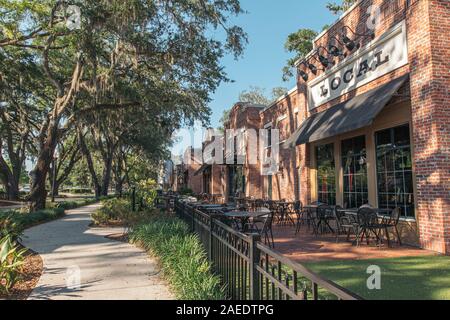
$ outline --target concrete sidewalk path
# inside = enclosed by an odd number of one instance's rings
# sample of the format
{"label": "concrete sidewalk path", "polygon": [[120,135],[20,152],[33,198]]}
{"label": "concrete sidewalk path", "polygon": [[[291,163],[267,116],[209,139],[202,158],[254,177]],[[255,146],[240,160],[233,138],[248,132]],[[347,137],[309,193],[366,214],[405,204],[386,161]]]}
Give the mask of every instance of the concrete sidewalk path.
{"label": "concrete sidewalk path", "polygon": [[68,211],[64,218],[34,227],[25,231],[22,241],[23,245],[40,254],[43,260],[44,271],[36,287],[28,299],[35,300],[165,300],[174,298],[161,278],[157,262],[151,258],[143,251],[129,244],[106,239],[105,236],[123,232],[123,228],[90,228],[91,220],[90,215],[100,205],[92,205],[85,207]]}

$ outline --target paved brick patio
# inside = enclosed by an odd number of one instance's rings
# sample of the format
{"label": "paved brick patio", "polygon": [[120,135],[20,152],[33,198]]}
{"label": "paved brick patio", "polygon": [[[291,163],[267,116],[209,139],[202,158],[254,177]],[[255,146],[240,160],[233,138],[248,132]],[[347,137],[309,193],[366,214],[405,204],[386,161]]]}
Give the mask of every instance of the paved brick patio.
{"label": "paved brick patio", "polygon": [[282,253],[291,259],[298,262],[307,262],[331,260],[359,260],[374,259],[391,258],[411,256],[436,255],[436,253],[418,248],[404,245],[400,246],[395,242],[391,242],[390,248],[385,244],[378,248],[373,240],[368,246],[365,242],[358,247],[352,244],[353,237],[348,243],[345,236],[341,236],[337,244],[335,236],[330,234],[324,235],[314,236],[311,231],[307,227],[303,227],[298,235],[295,235],[295,228],[291,226],[274,226],[275,250]]}

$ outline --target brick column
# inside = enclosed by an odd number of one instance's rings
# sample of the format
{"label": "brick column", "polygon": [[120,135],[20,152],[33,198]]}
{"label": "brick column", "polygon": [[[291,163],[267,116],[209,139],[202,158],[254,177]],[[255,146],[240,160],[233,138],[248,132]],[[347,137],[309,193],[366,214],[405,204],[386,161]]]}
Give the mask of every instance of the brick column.
{"label": "brick column", "polygon": [[450,50],[450,0],[432,0],[426,1],[416,0],[411,2],[407,17],[409,55],[411,79],[411,92],[413,135],[415,150],[414,158],[417,186],[417,215],[419,228],[421,247],[450,255],[450,105],[450,66],[449,62]]}

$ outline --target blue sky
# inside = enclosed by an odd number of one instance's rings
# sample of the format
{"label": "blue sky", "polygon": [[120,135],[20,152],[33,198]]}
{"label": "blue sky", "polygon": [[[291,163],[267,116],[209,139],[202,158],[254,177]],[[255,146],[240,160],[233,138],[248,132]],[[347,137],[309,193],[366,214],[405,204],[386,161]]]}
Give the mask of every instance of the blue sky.
{"label": "blue sky", "polygon": [[[324,25],[331,23],[338,18],[332,15],[326,8],[326,4],[331,0],[241,0],[241,6],[248,12],[230,21],[242,27],[248,35],[249,42],[242,57],[236,61],[233,56],[226,56],[222,61],[229,78],[235,81],[231,83],[223,83],[212,96],[213,100],[210,104],[212,112],[211,125],[216,128],[224,110],[230,108],[237,100],[240,92],[247,89],[251,86],[266,88],[266,92],[269,96],[272,88],[281,86],[290,89],[294,87],[296,81],[282,82],[282,69],[290,55],[284,48],[284,44],[289,34],[301,28],[310,28],[321,32]],[[186,138],[181,138],[185,140],[174,146],[173,153],[178,155],[186,146]],[[197,132],[194,145],[198,147],[201,133]]]}

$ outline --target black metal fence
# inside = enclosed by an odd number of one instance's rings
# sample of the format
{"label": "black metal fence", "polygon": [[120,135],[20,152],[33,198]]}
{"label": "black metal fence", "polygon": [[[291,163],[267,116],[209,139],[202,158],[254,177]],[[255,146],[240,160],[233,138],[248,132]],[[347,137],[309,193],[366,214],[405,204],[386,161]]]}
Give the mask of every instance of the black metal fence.
{"label": "black metal fence", "polygon": [[216,274],[220,275],[229,297],[234,300],[309,300],[330,299],[357,300],[362,298],[342,287],[321,277],[300,264],[292,261],[261,243],[260,235],[249,235],[238,232],[219,220],[220,216],[207,214],[188,204],[175,200],[175,211],[178,216],[191,226],[192,231],[198,235],[208,253],[208,257]]}

